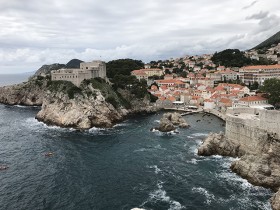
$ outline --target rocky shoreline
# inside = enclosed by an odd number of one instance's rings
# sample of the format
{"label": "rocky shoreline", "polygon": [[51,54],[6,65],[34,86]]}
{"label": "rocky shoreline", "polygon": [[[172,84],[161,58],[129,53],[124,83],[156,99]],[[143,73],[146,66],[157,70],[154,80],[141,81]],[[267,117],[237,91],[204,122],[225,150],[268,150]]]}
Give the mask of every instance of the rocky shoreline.
{"label": "rocky shoreline", "polygon": [[248,180],[251,184],[268,188],[272,189],[276,193],[271,199],[272,210],[280,210],[280,156],[279,152],[280,146],[280,142],[278,139],[274,138],[269,135],[263,137],[260,142],[252,142],[255,148],[253,151],[249,148],[250,146],[245,144],[241,141],[229,139],[222,133],[216,134],[211,132],[208,137],[204,140],[202,144],[198,149],[198,155],[204,156],[217,155],[227,156],[234,157],[239,157],[239,159],[231,163],[231,170],[243,178]]}
{"label": "rocky shoreline", "polygon": [[[0,103],[8,105],[41,106],[41,110],[36,114],[36,119],[49,125],[54,125],[62,127],[68,127],[82,130],[89,129],[93,127],[107,128],[112,127],[117,123],[123,121],[130,115],[141,113],[154,113],[159,109],[150,102],[149,98],[137,99],[127,91],[119,91],[122,93],[117,93],[107,84],[103,81],[95,82],[104,90],[96,89],[92,83],[85,83],[82,87],[78,88],[70,83],[60,83],[60,82],[53,84],[44,78],[34,78],[27,82],[15,85],[0,87]],[[129,108],[123,105],[127,99],[129,102]]]}

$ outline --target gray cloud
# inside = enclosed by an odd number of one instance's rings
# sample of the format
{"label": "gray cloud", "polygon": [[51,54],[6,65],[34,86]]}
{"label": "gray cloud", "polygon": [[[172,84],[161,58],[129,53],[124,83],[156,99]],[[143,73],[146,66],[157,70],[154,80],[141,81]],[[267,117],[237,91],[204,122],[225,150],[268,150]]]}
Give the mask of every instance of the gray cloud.
{"label": "gray cloud", "polygon": [[263,19],[267,17],[268,17],[269,13],[270,12],[265,11],[267,12],[261,11],[258,13],[254,14],[250,16],[247,16],[246,18],[247,20],[254,19],[258,20]]}
{"label": "gray cloud", "polygon": [[[273,34],[279,25],[277,13],[278,0],[270,0],[270,4],[264,1],[252,2],[249,10],[241,10],[252,1],[246,0],[231,0],[227,1],[213,0],[198,0],[194,1],[176,0],[172,2],[165,0],[144,0],[140,1],[122,0],[115,1],[107,0],[62,0],[58,1],[54,0],[42,1],[30,0],[26,1],[18,0],[7,1],[0,0],[0,73],[19,70],[31,71],[46,63],[52,63],[56,62],[65,63],[73,58],[79,58],[86,61],[101,58],[107,60],[129,57],[146,61],[181,56],[185,54],[193,54],[210,53],[231,47],[235,48],[246,49],[265,39],[267,35]],[[248,16],[248,11],[254,15]],[[269,13],[258,11],[271,11]]]}
{"label": "gray cloud", "polygon": [[248,9],[254,6],[258,1],[257,0],[253,1],[250,5],[248,5],[242,8],[244,10]]}

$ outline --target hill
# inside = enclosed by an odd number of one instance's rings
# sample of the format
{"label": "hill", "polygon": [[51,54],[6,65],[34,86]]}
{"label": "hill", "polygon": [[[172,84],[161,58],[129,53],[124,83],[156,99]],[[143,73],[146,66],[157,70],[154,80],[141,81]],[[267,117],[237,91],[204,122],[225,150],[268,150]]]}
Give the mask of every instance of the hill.
{"label": "hill", "polygon": [[80,63],[84,62],[83,61],[78,59],[74,59],[70,60],[66,65],[66,68],[80,68]]}
{"label": "hill", "polygon": [[271,45],[280,43],[280,31],[278,32],[266,40],[255,47],[252,49],[257,49],[270,48]]}

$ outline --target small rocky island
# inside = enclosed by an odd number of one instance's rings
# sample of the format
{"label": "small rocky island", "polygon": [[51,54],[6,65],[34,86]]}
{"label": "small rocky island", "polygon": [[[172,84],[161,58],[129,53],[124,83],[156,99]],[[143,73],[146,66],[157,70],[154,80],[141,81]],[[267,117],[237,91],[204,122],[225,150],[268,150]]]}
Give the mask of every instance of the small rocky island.
{"label": "small rocky island", "polygon": [[156,127],[155,130],[158,130],[162,132],[168,132],[173,131],[177,128],[175,127],[185,128],[189,127],[189,125],[186,121],[186,120],[182,118],[182,117],[179,113],[173,112],[175,113],[167,113],[163,114],[163,116],[160,120],[159,127]]}

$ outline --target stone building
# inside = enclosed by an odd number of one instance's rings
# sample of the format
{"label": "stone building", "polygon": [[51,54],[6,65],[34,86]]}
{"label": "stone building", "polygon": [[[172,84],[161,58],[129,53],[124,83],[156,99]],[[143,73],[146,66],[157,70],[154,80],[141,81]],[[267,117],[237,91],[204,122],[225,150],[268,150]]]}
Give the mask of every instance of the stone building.
{"label": "stone building", "polygon": [[80,86],[81,82],[86,79],[90,79],[98,77],[105,79],[106,79],[106,63],[102,61],[97,60],[97,61],[88,62],[84,62],[80,63],[80,68],[78,69],[62,69],[51,71],[51,77],[52,81],[56,80],[60,80],[69,81],[76,85],[76,86]]}

